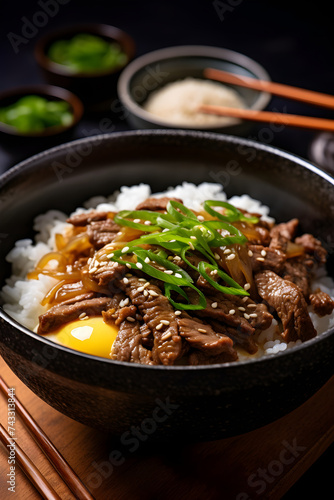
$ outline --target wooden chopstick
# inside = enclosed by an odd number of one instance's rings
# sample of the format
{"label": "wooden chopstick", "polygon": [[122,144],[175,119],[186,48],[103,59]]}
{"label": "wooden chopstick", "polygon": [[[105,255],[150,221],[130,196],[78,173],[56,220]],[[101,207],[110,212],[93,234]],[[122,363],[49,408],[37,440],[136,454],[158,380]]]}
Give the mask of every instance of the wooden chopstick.
{"label": "wooden chopstick", "polygon": [[262,111],[240,108],[232,108],[223,106],[207,105],[203,105],[198,108],[198,112],[203,112],[209,114],[232,117],[248,120],[277,123],[287,126],[292,126],[306,128],[334,131],[334,120],[326,119],[283,113],[266,111]]}
{"label": "wooden chopstick", "polygon": [[334,96],[314,91],[304,89],[288,85],[273,82],[264,80],[260,80],[246,76],[238,75],[224,71],[211,68],[204,69],[204,76],[207,78],[216,80],[222,82],[242,86],[256,90],[263,91],[279,96],[301,101],[320,106],[332,109],[334,109]]}
{"label": "wooden chopstick", "polygon": [[[50,462],[58,472],[71,491],[81,500],[94,500],[94,498],[68,463],[52,443],[47,436],[34,419],[15,395],[15,408],[29,432]],[[9,387],[0,375],[0,390],[7,396],[9,389]]]}
{"label": "wooden chopstick", "polygon": [[[48,500],[62,500],[50,485],[25,453],[15,441],[15,459],[20,467],[43,497]],[[4,427],[0,424],[0,439],[2,443],[6,446],[12,445],[12,439],[7,432]]]}

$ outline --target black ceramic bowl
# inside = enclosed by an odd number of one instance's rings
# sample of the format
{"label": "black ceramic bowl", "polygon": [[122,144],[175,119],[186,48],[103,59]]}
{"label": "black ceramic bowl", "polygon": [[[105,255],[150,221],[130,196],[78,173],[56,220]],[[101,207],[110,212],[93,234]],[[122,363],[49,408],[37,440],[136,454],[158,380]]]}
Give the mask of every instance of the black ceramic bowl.
{"label": "black ceramic bowl", "polygon": [[[270,80],[268,73],[261,65],[252,59],[240,53],[223,48],[208,46],[189,45],[164,48],[144,55],[131,62],[122,72],[119,79],[117,88],[119,98],[127,112],[127,119],[130,125],[136,128],[167,128],[198,129],[215,132],[221,132],[238,135],[247,135],[252,127],[252,123],[239,120],[236,124],[195,126],[175,126],[146,111],[143,106],[151,93],[158,90],[169,83],[190,77],[204,80],[203,71],[207,68],[214,68],[257,79]],[[247,108],[258,110],[265,109],[271,98],[270,94],[243,87],[230,85],[240,96],[246,104]]]}
{"label": "black ceramic bowl", "polygon": [[[56,409],[81,422],[129,439],[132,426],[139,426],[151,438],[213,439],[242,433],[270,422],[289,412],[308,399],[333,375],[334,347],[334,329],[290,350],[256,360],[209,366],[181,367],[149,366],[118,362],[83,354],[53,343],[22,327],[0,309],[0,352],[10,367],[31,390]],[[329,273],[334,276],[332,230],[334,222],[334,179],[304,160],[271,147],[235,137],[206,133],[162,130],[158,131],[137,131],[90,137],[63,145],[41,153],[19,164],[0,178],[0,210],[2,215],[0,225],[0,256],[2,263],[16,240],[30,236],[34,216],[52,208],[70,212],[91,196],[99,194],[106,195],[123,185],[149,183],[155,192],[186,180],[195,183],[206,181],[223,183],[228,195],[246,193],[270,206],[272,215],[280,222],[296,216],[301,220],[301,231],[314,233],[329,250]],[[1,266],[0,287],[10,272],[9,266]]]}
{"label": "black ceramic bowl", "polygon": [[73,120],[69,125],[48,127],[40,131],[35,131],[22,133],[15,128],[0,122],[0,141],[5,144],[13,145],[17,146],[22,145],[27,146],[36,145],[40,149],[43,144],[45,149],[58,142],[59,143],[72,138],[71,136],[76,126],[82,117],[84,110],[81,100],[73,93],[63,88],[49,85],[31,85],[14,88],[0,93],[0,107],[3,108],[11,105],[23,97],[30,95],[35,95],[40,96],[51,101],[65,101],[68,103],[70,110],[73,115]]}
{"label": "black ceramic bowl", "polygon": [[66,88],[78,95],[84,102],[87,106],[94,105],[104,100],[110,99],[116,97],[116,86],[119,75],[124,66],[105,70],[90,72],[82,72],[74,73],[65,66],[54,62],[48,57],[48,51],[52,43],[58,40],[69,39],[77,34],[86,33],[98,36],[110,42],[117,42],[127,56],[128,62],[133,59],[135,52],[135,45],[134,41],[130,35],[116,27],[103,24],[79,24],[57,29],[40,38],[35,45],[35,58],[40,68],[45,79],[48,83]]}

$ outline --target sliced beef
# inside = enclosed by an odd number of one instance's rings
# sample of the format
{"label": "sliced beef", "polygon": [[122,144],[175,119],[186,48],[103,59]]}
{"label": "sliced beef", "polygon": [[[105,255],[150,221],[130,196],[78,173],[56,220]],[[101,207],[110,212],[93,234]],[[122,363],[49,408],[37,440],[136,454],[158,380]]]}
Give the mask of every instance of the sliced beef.
{"label": "sliced beef", "polygon": [[253,337],[241,332],[240,329],[234,328],[229,327],[215,320],[210,320],[210,324],[217,333],[221,333],[228,336],[233,342],[233,345],[237,345],[241,347],[250,354],[255,354],[258,350],[257,345]]}
{"label": "sliced beef", "polygon": [[199,350],[210,356],[216,356],[224,353],[224,357],[226,361],[233,361],[237,359],[237,354],[233,347],[233,341],[225,335],[217,335],[210,325],[203,323],[191,318],[177,318],[177,322],[180,335],[189,343],[191,347]]}
{"label": "sliced beef", "polygon": [[125,320],[120,323],[118,334],[113,345],[112,354],[112,359],[143,364],[153,364],[152,357],[152,352],[144,347],[142,344],[142,337],[139,323],[138,321],[132,322]]}
{"label": "sliced beef", "polygon": [[170,200],[175,201],[182,203],[182,200],[177,198],[173,198],[167,197],[156,198],[152,197],[145,200],[139,204],[137,205],[136,210],[141,210],[162,211],[166,211],[167,207],[167,205]]}
{"label": "sliced beef", "polygon": [[296,233],[299,223],[298,219],[295,218],[285,223],[278,224],[270,230],[271,241],[269,246],[278,250],[285,252],[287,247],[287,243],[293,239]]}
{"label": "sliced beef", "polygon": [[294,341],[298,339],[305,341],[317,335],[315,330],[310,317],[308,313],[307,304],[301,291],[298,286],[291,282],[282,278],[273,272],[268,270],[255,274],[255,280],[259,294],[277,313],[282,322],[284,330],[282,334],[283,339],[287,342]]}
{"label": "sliced beef", "polygon": [[[152,332],[154,339],[154,344],[152,350],[152,359],[157,364],[169,365],[174,364],[175,360],[182,356],[183,352],[182,339],[179,334],[174,308],[166,297],[157,286],[151,284],[143,289],[143,282],[139,280],[136,276],[128,277],[125,283],[121,279],[120,284],[126,294],[130,297],[132,304],[136,305],[144,321]],[[147,294],[143,294],[144,290],[146,290]]]}
{"label": "sliced beef", "polygon": [[264,269],[268,269],[273,271],[278,274],[282,272],[286,257],[284,253],[275,248],[267,247],[262,246],[264,245],[252,245],[252,244],[247,246],[252,253],[251,257],[251,263],[252,269],[254,273]]}
{"label": "sliced beef", "polygon": [[70,305],[80,301],[87,300],[97,296],[98,295],[94,292],[87,292],[85,293],[75,295],[77,296],[71,297],[71,298],[61,302],[61,305]]}
{"label": "sliced beef", "polygon": [[316,314],[321,317],[332,314],[334,307],[334,301],[327,293],[320,290],[318,290],[310,295],[310,302]]}
{"label": "sliced beef", "polygon": [[107,219],[108,217],[108,212],[100,212],[95,210],[91,210],[91,211],[83,213],[72,215],[69,219],[68,217],[67,222],[73,225],[78,227],[82,227],[86,226],[91,223],[97,221],[102,221]]}
{"label": "sliced beef", "polygon": [[128,268],[124,265],[113,261],[107,261],[104,265],[99,267],[94,271],[90,273],[90,277],[95,281],[102,287],[109,286],[110,292],[116,293],[114,292],[119,289],[118,286],[119,280],[121,280],[127,272]]}
{"label": "sliced beef", "polygon": [[[265,329],[270,326],[272,319],[272,315],[268,312],[267,307],[263,304],[257,304],[250,299],[245,300],[240,296],[225,294],[215,291],[217,293],[211,294],[206,294],[207,305],[204,309],[193,311],[197,316],[202,317],[209,318],[221,321],[225,324],[235,328],[248,335],[252,335],[256,329]],[[192,303],[197,303],[198,299],[197,292],[189,291],[188,296]]]}
{"label": "sliced beef", "polygon": [[117,234],[121,230],[120,226],[110,219],[92,222],[87,226],[87,234],[90,242],[96,250],[97,250],[110,243],[114,240]]}
{"label": "sliced beef", "polygon": [[311,280],[313,277],[312,269],[313,267],[313,262],[308,260],[304,258],[293,258],[287,260],[281,273],[281,276],[285,279],[295,284],[299,287],[307,301],[309,300],[310,286]]}
{"label": "sliced beef", "polygon": [[96,298],[87,299],[69,303],[64,303],[54,306],[39,317],[39,321],[38,334],[45,334],[55,330],[64,324],[78,319],[83,312],[88,316],[96,316],[101,315],[102,312],[114,307],[116,298],[107,297],[94,297]]}
{"label": "sliced beef", "polygon": [[326,249],[322,246],[321,241],[317,239],[311,234],[306,233],[301,236],[295,239],[295,243],[304,247],[307,254],[311,255],[318,264],[326,264],[327,253]]}

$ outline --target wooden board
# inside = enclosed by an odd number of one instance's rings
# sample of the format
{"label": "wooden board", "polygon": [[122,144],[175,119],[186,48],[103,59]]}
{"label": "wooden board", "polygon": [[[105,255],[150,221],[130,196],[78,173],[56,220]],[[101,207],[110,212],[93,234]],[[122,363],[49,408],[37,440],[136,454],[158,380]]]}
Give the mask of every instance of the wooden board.
{"label": "wooden board", "polygon": [[[211,500],[247,500],[257,498],[279,500],[328,447],[334,440],[334,377],[314,396],[299,408],[276,422],[244,435],[212,442],[176,446],[172,443],[164,449],[140,445],[135,453],[127,453],[116,443],[102,433],[84,426],[59,413],[42,401],[23,385],[0,357],[0,373],[10,387],[15,388],[16,394],[91,491],[95,499],[164,500],[184,498],[188,500],[206,499]],[[18,416],[14,425],[17,440],[62,499],[70,500],[74,498],[22,425]],[[40,499],[39,495],[17,466],[15,472],[15,493],[8,491],[7,476],[9,472],[8,453],[0,444],[0,498],[4,500],[17,498],[27,500]],[[7,428],[7,399],[1,395],[0,420]]]}

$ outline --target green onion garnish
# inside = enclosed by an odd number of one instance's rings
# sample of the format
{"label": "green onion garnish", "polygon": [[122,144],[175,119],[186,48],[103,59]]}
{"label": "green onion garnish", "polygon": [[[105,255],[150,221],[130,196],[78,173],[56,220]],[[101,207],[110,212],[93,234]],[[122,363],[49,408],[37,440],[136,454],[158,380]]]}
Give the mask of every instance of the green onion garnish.
{"label": "green onion garnish", "polygon": [[[179,257],[191,268],[195,270],[209,282],[217,290],[227,294],[248,296],[248,292],[221,269],[218,266],[212,248],[236,244],[244,244],[248,239],[231,222],[242,221],[254,224],[258,222],[257,217],[247,217],[239,210],[226,202],[211,200],[206,201],[203,206],[207,213],[219,220],[199,220],[195,214],[181,203],[171,200],[167,203],[167,214],[147,210],[121,211],[113,218],[118,225],[130,227],[146,233],[134,240],[125,243],[123,249],[114,251],[110,259],[133,269],[139,270],[152,277],[164,282],[166,296],[175,308],[187,310],[202,309],[206,307],[206,300],[204,294],[194,285],[191,276],[182,268],[167,258],[166,250]],[[198,304],[191,304],[184,287],[194,289],[199,297]],[[202,254],[205,260],[201,260],[196,267],[189,259],[193,250]],[[212,271],[223,280],[224,285],[218,283],[209,276]],[[177,302],[170,296],[174,292],[187,302]],[[156,251],[145,249],[141,245],[152,245],[158,247]],[[224,207],[223,215],[210,207]],[[134,255],[136,259],[129,260],[129,254]]]}

